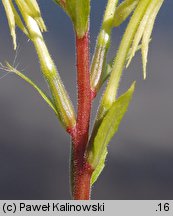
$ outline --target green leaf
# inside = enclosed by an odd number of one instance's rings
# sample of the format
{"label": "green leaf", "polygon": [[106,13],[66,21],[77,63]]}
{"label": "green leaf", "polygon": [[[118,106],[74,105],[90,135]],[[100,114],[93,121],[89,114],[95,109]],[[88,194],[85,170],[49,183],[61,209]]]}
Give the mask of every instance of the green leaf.
{"label": "green leaf", "polygon": [[[27,16],[29,16],[33,18],[37,23],[41,31],[42,32],[47,30],[43,20],[41,14],[39,7],[39,5],[38,5],[36,0],[15,0],[16,4],[17,5],[22,16],[24,20],[25,20]],[[27,27],[27,24],[26,25]]]}
{"label": "green leaf", "polygon": [[10,0],[10,4],[13,11],[16,25],[20,28],[23,32],[24,33],[29,37],[29,36],[28,32],[23,23],[18,13],[13,4],[11,0]]}
{"label": "green leaf", "polygon": [[88,29],[88,21],[90,10],[90,0],[66,0],[66,5],[65,7],[67,11],[73,22],[75,29],[77,33],[78,37],[82,38],[84,36]]}
{"label": "green leaf", "polygon": [[40,95],[45,101],[52,109],[55,113],[56,115],[58,114],[54,105],[51,99],[38,87],[35,83],[22,73],[13,67],[7,62],[7,64],[6,62],[7,67],[2,66],[2,69],[6,70],[6,71],[14,73],[24,80],[32,86]]}
{"label": "green leaf", "polygon": [[144,0],[140,1],[139,2],[131,18],[129,23],[123,36],[118,50],[115,59],[112,69],[110,77],[106,88],[101,100],[98,112],[97,117],[98,120],[102,118],[112,105],[116,99],[122,73],[125,65],[128,53],[132,43],[134,37],[142,18],[146,11],[147,7],[151,0],[147,0],[143,1]]}
{"label": "green leaf", "polygon": [[[112,59],[106,66],[104,71],[103,72],[101,76],[100,89],[102,86],[106,81],[109,77],[112,71],[113,63],[114,63],[114,59]],[[130,48],[128,53],[127,56],[126,61],[128,61],[130,57],[132,52],[132,48]],[[136,52],[141,50],[142,48],[142,44],[138,45]],[[148,39],[147,42],[150,43],[152,39],[150,37],[148,42]]]}
{"label": "green leaf", "polygon": [[121,121],[127,110],[133,94],[135,87],[135,81],[131,86],[128,91],[118,98],[112,105],[101,122],[93,142],[90,147],[88,154],[88,160],[89,164],[93,167],[94,171],[92,177],[92,183],[94,183],[100,174],[102,170],[104,167],[105,160],[107,153],[107,147],[110,141],[114,135],[117,131]]}
{"label": "green leaf", "polygon": [[148,47],[152,30],[154,25],[155,19],[160,8],[164,1],[165,0],[154,0],[156,1],[152,1],[149,3],[145,13],[142,19],[134,37],[132,47],[132,51],[126,67],[128,67],[137,50],[138,45],[142,39],[142,54],[143,72],[143,76],[145,80],[146,78],[146,70],[148,51]]}
{"label": "green leaf", "polygon": [[143,69],[143,74],[145,80],[146,77],[146,69],[147,63],[148,51],[150,39],[152,32],[156,17],[164,1],[165,0],[159,0],[156,2],[158,2],[153,10],[147,23],[143,34],[142,41],[142,46],[141,51],[142,55]]}
{"label": "green leaf", "polygon": [[114,59],[113,59],[106,65],[105,69],[101,75],[101,80],[100,89],[102,86],[109,77],[111,73],[113,64],[114,63]]}
{"label": "green leaf", "polygon": [[41,32],[47,31],[46,25],[45,24],[42,18],[39,6],[36,0],[27,0],[26,2],[28,7],[31,12],[30,14],[34,19],[35,17],[35,19],[39,26],[41,31],[43,31]]}
{"label": "green leaf", "polygon": [[6,14],[10,30],[11,35],[13,40],[14,49],[16,49],[16,39],[15,24],[15,18],[12,7],[11,6],[11,0],[2,0],[2,3],[4,7]]}
{"label": "green leaf", "polygon": [[31,12],[32,15],[30,16],[36,17],[40,17],[41,15],[40,10],[38,4],[36,0],[23,0],[26,1],[28,7]]}
{"label": "green leaf", "polygon": [[106,147],[105,149],[101,156],[99,163],[93,173],[91,177],[91,185],[93,185],[97,180],[103,170],[105,166],[105,162],[108,152]]}
{"label": "green leaf", "polygon": [[122,2],[117,8],[115,12],[114,20],[113,25],[116,27],[122,24],[129,16],[133,11],[137,5],[139,1],[140,0],[126,0]]}
{"label": "green leaf", "polygon": [[94,54],[92,60],[90,77],[91,90],[94,92],[95,96],[101,86],[103,77],[102,76],[105,70],[107,54],[110,46],[111,40],[110,42],[111,37],[111,33],[113,28],[113,25],[114,15],[118,1],[119,0],[108,0],[107,3],[103,19],[102,25],[100,31],[98,35],[95,49]]}
{"label": "green leaf", "polygon": [[128,67],[130,63],[136,52],[138,46],[140,42],[142,37],[145,30],[145,28],[149,19],[150,19],[150,16],[156,4],[156,1],[151,1],[151,2],[148,6],[146,11],[142,19],[138,28],[134,37],[132,47],[132,51],[126,67]]}

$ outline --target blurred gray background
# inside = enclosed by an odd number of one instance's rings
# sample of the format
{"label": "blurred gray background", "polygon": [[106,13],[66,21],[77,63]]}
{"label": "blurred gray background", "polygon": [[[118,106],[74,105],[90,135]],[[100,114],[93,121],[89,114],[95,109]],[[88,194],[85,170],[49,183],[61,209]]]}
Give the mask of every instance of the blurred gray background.
{"label": "blurred gray background", "polygon": [[[173,199],[173,101],[173,27],[172,23],[173,17],[173,0],[166,0],[160,12],[153,32],[149,55],[147,71],[147,80],[143,81],[142,74],[141,57],[138,53],[129,68],[125,71],[121,82],[120,93],[128,89],[133,80],[137,80],[137,88],[128,112],[123,120],[118,132],[109,145],[109,154],[104,171],[92,190],[92,199]],[[0,199],[70,199],[69,190],[69,163],[70,139],[61,127],[54,114],[46,104],[31,87],[19,78],[11,74],[6,75],[4,71],[0,70],[0,193]],[[45,38],[51,54],[57,65],[60,73],[74,103],[76,103],[75,54],[73,30],[69,18],[52,1],[39,0],[42,13],[48,28]],[[22,33],[18,32],[18,52],[13,51],[12,43],[3,8],[0,2],[0,62],[3,63],[7,60],[31,78],[46,91],[47,87],[41,75],[36,55],[32,45]],[[93,53],[95,42],[100,25],[106,1],[102,0],[92,1],[91,18],[91,53]],[[112,47],[109,55],[109,59],[115,55],[121,37],[125,29],[125,25],[121,28],[115,29],[112,35]],[[98,104],[98,98],[94,104],[95,111]]]}

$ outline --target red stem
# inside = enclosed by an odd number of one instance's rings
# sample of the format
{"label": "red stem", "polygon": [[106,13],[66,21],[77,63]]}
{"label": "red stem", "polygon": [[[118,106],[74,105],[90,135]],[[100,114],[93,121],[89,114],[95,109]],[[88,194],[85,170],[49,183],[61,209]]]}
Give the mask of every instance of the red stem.
{"label": "red stem", "polygon": [[82,139],[83,143],[83,145],[84,151],[88,140],[88,133],[90,117],[91,105],[91,92],[90,83],[89,62],[89,38],[88,33],[86,33],[83,38],[78,38],[76,35],[76,44],[77,64],[77,73],[78,93],[78,106],[77,125],[78,141],[81,145],[80,139]]}
{"label": "red stem", "polygon": [[90,182],[91,176],[93,171],[91,167],[87,162],[86,164],[85,156],[82,156],[82,152],[80,152],[80,148],[76,148],[75,145],[75,143],[73,143],[72,157],[71,170],[72,186],[71,184],[72,190],[72,196],[74,200],[89,200],[90,198]]}
{"label": "red stem", "polygon": [[72,191],[73,199],[85,200],[90,198],[90,181],[92,170],[90,166],[86,163],[85,152],[88,141],[89,124],[90,120],[91,104],[91,95],[90,80],[90,76],[89,67],[90,69],[89,60],[89,36],[87,32],[81,39],[76,36],[76,44],[77,66],[77,73],[78,95],[78,108],[77,121],[75,133],[73,133],[72,140],[72,146],[73,144],[72,152],[72,180]]}

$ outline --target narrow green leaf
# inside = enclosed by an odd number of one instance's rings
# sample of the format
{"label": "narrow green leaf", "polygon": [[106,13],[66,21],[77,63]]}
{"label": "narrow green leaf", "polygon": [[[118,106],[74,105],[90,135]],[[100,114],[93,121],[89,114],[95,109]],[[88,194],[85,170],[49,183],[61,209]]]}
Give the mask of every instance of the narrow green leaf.
{"label": "narrow green leaf", "polygon": [[24,0],[26,3],[29,9],[34,17],[40,17],[41,15],[40,10],[38,4],[36,0]]}
{"label": "narrow green leaf", "polygon": [[93,185],[97,180],[103,170],[105,166],[105,162],[108,152],[106,147],[102,155],[101,156],[99,163],[93,173],[91,179],[91,185]]}
{"label": "narrow green leaf", "polygon": [[124,67],[125,63],[126,63],[127,55],[131,46],[134,36],[142,19],[144,14],[145,14],[147,7],[151,0],[147,0],[143,1],[144,0],[140,1],[139,2],[130,20],[125,32],[123,36],[118,50],[115,59],[112,69],[112,70],[107,86],[101,100],[97,116],[97,120],[99,121],[105,114],[107,112],[114,102],[116,98],[120,81]]}
{"label": "narrow green leaf", "polygon": [[105,81],[106,83],[106,81],[109,77],[111,73],[114,61],[114,59],[112,59],[106,66],[104,71],[103,72],[101,78],[101,82],[100,89],[101,87],[104,83]]}
{"label": "narrow green leaf", "polygon": [[[113,59],[106,65],[105,69],[102,74],[100,84],[101,82],[100,87],[101,88],[102,86],[106,81],[109,77],[112,71],[113,63],[114,63],[114,59]],[[126,61],[128,61],[130,57],[132,52],[132,48],[130,48],[128,53],[127,56]],[[136,52],[141,50],[142,48],[142,44],[138,45]],[[150,38],[148,42],[149,43],[150,43],[152,39]]]}
{"label": "narrow green leaf", "polygon": [[13,4],[11,0],[9,0],[11,7],[12,8],[15,20],[15,23],[23,32],[24,33],[29,37],[29,36],[28,32],[23,23],[18,13]]}
{"label": "narrow green leaf", "polygon": [[[63,126],[66,130],[75,126],[76,122],[75,114],[72,103],[64,86],[58,72],[55,64],[51,56],[47,47],[40,29],[38,24],[35,19],[27,14],[27,11],[23,10],[23,7],[21,7],[22,3],[20,0],[20,4],[18,4],[20,10],[23,18],[26,24],[28,32],[37,52],[38,57],[40,62],[41,70],[44,77],[48,84],[51,94],[54,106],[56,107],[56,110],[58,114],[58,117]],[[19,0],[15,0],[18,1],[19,3]]]}
{"label": "narrow green leaf", "polygon": [[54,105],[52,101],[38,86],[30,79],[22,73],[13,67],[7,62],[6,65],[8,66],[6,67],[3,66],[2,69],[7,70],[5,71],[11,72],[17,75],[31,85],[40,95],[45,101],[52,109],[55,113],[56,115],[58,114]]}
{"label": "narrow green leaf", "polygon": [[152,0],[148,6],[146,11],[142,19],[138,28],[134,37],[132,47],[132,51],[126,67],[128,67],[130,63],[136,52],[138,46],[140,42],[146,27],[147,23],[149,20],[153,10],[155,7],[157,2],[154,0]]}
{"label": "narrow green leaf", "polygon": [[133,94],[135,86],[135,81],[126,93],[125,93],[116,100],[112,105],[101,122],[93,142],[90,146],[90,148],[88,151],[88,160],[89,164],[96,170],[93,173],[92,182],[94,182],[100,174],[104,166],[104,162],[106,157],[107,151],[107,147],[109,143],[113,136],[117,131],[121,121],[127,110]]}
{"label": "narrow green leaf", "polygon": [[39,7],[36,0],[15,0],[18,7],[24,19],[25,19],[26,16],[31,16],[37,23],[41,31],[42,32],[47,30],[43,20],[41,14]]}
{"label": "narrow green leaf", "polygon": [[122,2],[117,8],[115,12],[114,20],[113,25],[116,27],[122,24],[129,16],[133,11],[137,5],[139,1],[140,0],[126,0]]}
{"label": "narrow green leaf", "polygon": [[154,9],[153,10],[151,15],[150,18],[149,18],[144,31],[142,39],[142,47],[141,51],[142,55],[143,69],[143,75],[145,80],[146,76],[146,71],[147,61],[148,51],[150,39],[152,32],[156,17],[164,1],[165,0],[160,0],[156,1],[158,2]]}
{"label": "narrow green leaf", "polygon": [[8,21],[9,26],[12,38],[13,38],[13,41],[14,49],[16,49],[16,39],[15,24],[15,18],[12,7],[11,6],[10,0],[2,0],[3,5],[5,9],[6,14]]}
{"label": "narrow green leaf", "polygon": [[94,54],[92,60],[90,78],[90,82],[92,91],[96,94],[100,88],[102,84],[102,79],[104,75],[103,74],[105,70],[107,54],[110,46],[111,40],[111,34],[113,27],[114,14],[115,12],[118,1],[119,0],[108,0],[107,3],[103,19],[102,25],[100,31],[98,35],[95,49]]}
{"label": "narrow green leaf", "polygon": [[114,18],[116,10],[117,9],[117,5],[119,0],[108,0],[107,3],[104,15],[101,29],[105,30],[105,32],[107,32],[110,37],[110,34],[113,27],[113,24],[115,17]]}
{"label": "narrow green leaf", "polygon": [[45,24],[42,18],[40,9],[38,4],[36,0],[25,0],[31,12],[31,16],[36,20],[40,28],[40,29],[42,32],[47,31],[46,25]]}

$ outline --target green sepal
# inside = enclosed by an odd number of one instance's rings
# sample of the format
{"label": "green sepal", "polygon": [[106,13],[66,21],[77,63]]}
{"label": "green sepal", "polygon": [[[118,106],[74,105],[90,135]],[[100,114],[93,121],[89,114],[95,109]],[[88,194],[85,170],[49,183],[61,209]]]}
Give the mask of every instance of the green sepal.
{"label": "green sepal", "polygon": [[4,67],[6,66],[2,66],[2,70],[3,69],[7,71],[15,74],[21,78],[33,87],[40,95],[44,100],[52,109],[55,113],[57,116],[58,114],[54,105],[52,101],[38,86],[29,78],[19,71],[13,67],[7,62],[6,65],[8,66]]}
{"label": "green sepal", "polygon": [[104,167],[106,157],[107,153],[107,147],[110,141],[114,135],[117,131],[121,121],[127,110],[133,94],[135,87],[135,81],[128,90],[127,92],[126,92],[115,101],[110,108],[102,120],[98,129],[95,137],[88,151],[89,151],[87,155],[88,155],[87,159],[89,164],[91,165],[94,170],[93,174],[92,175],[92,179],[91,183],[93,184],[96,181]]}

